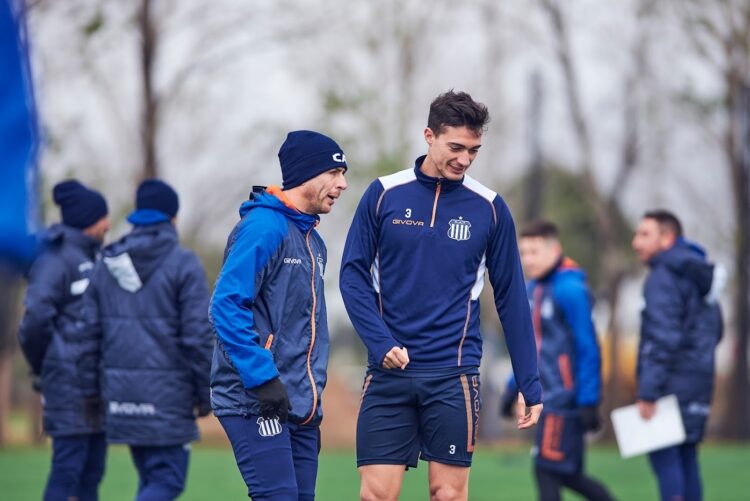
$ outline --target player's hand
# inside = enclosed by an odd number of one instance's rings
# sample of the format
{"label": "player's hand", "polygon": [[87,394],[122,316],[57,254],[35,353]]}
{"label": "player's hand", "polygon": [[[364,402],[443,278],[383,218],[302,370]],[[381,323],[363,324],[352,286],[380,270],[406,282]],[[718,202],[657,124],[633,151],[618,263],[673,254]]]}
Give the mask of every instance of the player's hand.
{"label": "player's hand", "polygon": [[402,348],[395,346],[387,353],[384,359],[382,366],[387,369],[392,369],[399,368],[403,370],[408,364],[410,360],[408,354],[406,347]]}
{"label": "player's hand", "polygon": [[102,399],[98,396],[84,397],[84,415],[86,424],[93,428],[98,428],[101,426],[104,409]]}
{"label": "player's hand", "polygon": [[601,423],[597,405],[591,406],[578,407],[578,414],[582,427],[585,432],[593,432],[598,431],[601,427]]}
{"label": "player's hand", "polygon": [[647,421],[651,419],[655,415],[656,411],[656,406],[655,402],[651,402],[642,400],[638,400],[637,403],[639,413],[642,419]]}
{"label": "player's hand", "polygon": [[257,395],[260,406],[260,415],[265,419],[269,419],[277,417],[281,423],[286,422],[291,407],[285,387],[279,378],[280,377],[276,377],[257,387]]}
{"label": "player's hand", "polygon": [[198,417],[203,417],[207,416],[211,413],[212,409],[210,402],[200,402],[194,409],[194,414]]}
{"label": "player's hand", "polygon": [[543,408],[543,404],[542,403],[527,407],[523,395],[519,391],[516,411],[517,409],[517,423],[518,429],[526,429],[532,427],[537,424]]}
{"label": "player's hand", "polygon": [[516,396],[516,392],[505,391],[501,397],[500,406],[500,416],[506,418],[512,418],[514,414],[513,410],[514,404],[517,399]]}

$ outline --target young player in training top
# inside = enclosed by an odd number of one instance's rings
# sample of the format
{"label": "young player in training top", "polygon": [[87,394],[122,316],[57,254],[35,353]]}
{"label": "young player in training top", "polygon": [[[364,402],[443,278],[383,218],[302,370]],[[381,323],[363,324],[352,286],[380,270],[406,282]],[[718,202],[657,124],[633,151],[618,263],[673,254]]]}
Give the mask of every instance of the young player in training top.
{"label": "young player in training top", "polygon": [[[545,406],[537,430],[534,452],[536,481],[540,500],[553,501],[561,499],[561,488],[566,487],[591,500],[604,501],[612,499],[606,488],[597,481],[584,474],[585,433],[599,428],[598,408],[601,398],[601,374],[600,351],[592,318],[592,303],[584,271],[571,259],[564,256],[556,226],[549,221],[537,220],[526,225],[520,234],[520,248],[523,267],[529,281],[527,287],[536,337],[541,380],[545,393]],[[501,403],[503,415],[510,417],[517,393],[515,381],[512,377]]]}
{"label": "young player in training top", "polygon": [[369,362],[357,428],[357,461],[362,480],[361,494],[364,499],[395,499],[399,493],[405,467],[416,466],[419,455],[429,462],[431,496],[464,498],[468,497],[468,474],[475,443],[478,415],[480,409],[479,380],[482,341],[479,326],[479,298],[487,269],[495,294],[496,307],[502,321],[515,372],[531,412],[519,420],[520,428],[534,425],[541,411],[542,394],[536,363],[536,351],[512,217],[503,199],[465,173],[478,154],[488,116],[487,108],[465,93],[449,91],[433,100],[424,134],[428,154],[417,159],[414,167],[374,180],[362,197],[347,237],[340,276],[341,292],[352,323],[367,348]]}

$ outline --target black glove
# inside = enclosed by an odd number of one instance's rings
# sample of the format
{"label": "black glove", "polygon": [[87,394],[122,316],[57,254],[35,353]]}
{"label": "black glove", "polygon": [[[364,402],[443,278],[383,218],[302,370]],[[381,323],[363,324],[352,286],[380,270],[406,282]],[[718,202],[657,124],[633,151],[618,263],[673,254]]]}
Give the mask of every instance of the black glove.
{"label": "black glove", "polygon": [[500,406],[500,416],[506,418],[510,418],[514,417],[514,406],[517,400],[518,394],[515,392],[505,391],[501,397]]}
{"label": "black glove", "polygon": [[593,432],[597,431],[601,428],[601,424],[598,410],[598,406],[587,406],[583,407],[579,407],[578,410],[579,418],[584,431],[589,432]]}
{"label": "black glove", "polygon": [[211,413],[212,409],[210,402],[199,402],[197,406],[196,407],[196,412],[198,417],[203,417],[207,416]]}
{"label": "black glove", "polygon": [[41,377],[39,376],[33,376],[31,385],[33,390],[37,393],[41,393],[42,391],[41,381]]}
{"label": "black glove", "polygon": [[278,377],[276,377],[257,387],[256,389],[260,407],[260,413],[263,418],[268,419],[278,417],[280,422],[286,422],[291,407],[285,387]]}
{"label": "black glove", "polygon": [[87,425],[93,428],[99,428],[102,422],[103,406],[102,399],[98,396],[93,397],[84,397],[84,415]]}

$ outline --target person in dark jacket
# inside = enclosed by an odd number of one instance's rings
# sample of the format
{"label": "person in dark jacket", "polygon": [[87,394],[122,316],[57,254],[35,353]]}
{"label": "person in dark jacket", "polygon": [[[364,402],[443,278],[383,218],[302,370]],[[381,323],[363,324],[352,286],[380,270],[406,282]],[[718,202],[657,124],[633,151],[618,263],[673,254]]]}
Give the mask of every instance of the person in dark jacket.
{"label": "person in dark jacket", "polygon": [[101,420],[101,401],[96,394],[88,395],[81,368],[92,353],[91,343],[86,340],[81,328],[84,314],[82,297],[88,286],[100,246],[110,226],[106,201],[101,194],[86,187],[74,179],[58,183],[53,190],[53,201],[60,206],[62,223],[51,225],[42,239],[44,251],[32,266],[25,298],[25,311],[18,333],[20,345],[35,379],[35,387],[42,391],[44,429],[52,438],[52,464],[44,496],[44,500],[64,500],[76,498],[82,501],[97,499],[98,486],[104,473],[106,446]]}
{"label": "person in dark jacket", "polygon": [[150,179],[139,184],[136,197],[136,210],[127,218],[134,226],[131,232],[103,250],[102,262],[95,268],[87,298],[87,335],[100,347],[98,360],[87,366],[90,394],[101,392],[106,406],[106,431],[108,443],[128,444],[139,476],[138,500],[167,500],[176,498],[184,489],[191,441],[199,439],[196,416],[206,416],[210,411],[209,381],[212,337],[206,313],[209,295],[204,271],[198,256],[180,245],[175,227],[175,219],[179,206],[178,194],[162,180]]}
{"label": "person in dark jacket", "polygon": [[240,220],[229,235],[222,269],[216,284],[210,307],[210,315],[216,337],[211,379],[212,406],[231,442],[240,472],[253,500],[314,500],[320,442],[319,425],[322,419],[321,397],[326,383],[329,341],[324,290],[324,276],[327,260],[326,246],[316,230],[320,214],[329,213],[347,184],[344,176],[347,166],[344,153],[335,141],[320,133],[302,130],[289,133],[279,152],[284,187],[256,187],[240,208]]}
{"label": "person in dark jacket", "polygon": [[[523,267],[528,280],[527,288],[537,343],[540,377],[545,394],[545,406],[537,430],[534,452],[535,462],[535,474],[540,500],[545,501],[561,499],[561,488],[566,487],[591,500],[611,500],[611,495],[601,483],[584,474],[585,433],[600,428],[598,409],[601,399],[601,356],[592,317],[591,298],[584,271],[571,259],[563,254],[557,227],[550,221],[536,220],[527,224],[521,232],[519,246]],[[501,402],[501,413],[507,417],[512,417],[512,408],[518,392],[512,376]]]}
{"label": "person in dark jacket", "polygon": [[518,428],[535,426],[543,407],[534,336],[516,240],[514,221],[507,205],[499,195],[466,174],[482,145],[482,135],[489,118],[488,109],[465,92],[448,91],[432,101],[423,135],[428,152],[417,159],[413,167],[374,180],[361,199],[348,232],[340,274],[340,288],[347,312],[369,355],[357,427],[357,464],[361,479],[360,495],[364,499],[396,499],[401,488],[405,467],[416,467],[419,458],[429,462],[429,496],[439,499],[467,499],[468,481],[481,405],[479,368],[482,352],[479,299],[487,270],[515,374],[528,411],[519,413]]}
{"label": "person in dark jacket", "polygon": [[677,395],[686,434],[686,443],[650,453],[650,461],[658,480],[662,500],[684,499],[689,501],[702,499],[702,486],[696,449],[703,436],[712,398],[715,367],[714,356],[715,349],[722,335],[723,325],[720,308],[717,299],[725,281],[724,268],[709,263],[703,250],[683,237],[681,223],[674,214],[664,210],[656,210],[645,213],[631,243],[641,261],[652,269],[644,285],[644,301],[638,357],[638,406],[641,417],[647,420],[652,418],[656,412],[656,400],[667,395]]}

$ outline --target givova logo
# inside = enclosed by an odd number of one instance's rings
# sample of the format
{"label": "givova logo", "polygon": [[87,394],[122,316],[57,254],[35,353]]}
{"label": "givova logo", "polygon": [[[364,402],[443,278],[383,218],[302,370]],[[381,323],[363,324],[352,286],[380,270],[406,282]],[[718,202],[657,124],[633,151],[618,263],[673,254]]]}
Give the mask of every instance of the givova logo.
{"label": "givova logo", "polygon": [[282,260],[284,264],[288,264],[297,265],[302,264],[302,260],[299,258],[286,257]]}
{"label": "givova logo", "polygon": [[150,403],[123,402],[111,401],[109,404],[109,410],[110,414],[119,415],[142,416],[152,416],[156,414],[155,406]]}
{"label": "givova logo", "polygon": [[280,434],[282,430],[280,423],[278,418],[267,418],[259,417],[256,422],[259,426],[259,432],[260,436],[265,437],[271,437]]}

